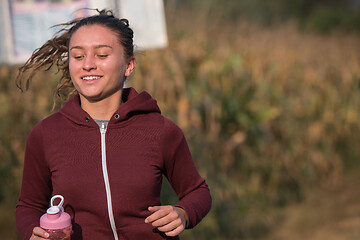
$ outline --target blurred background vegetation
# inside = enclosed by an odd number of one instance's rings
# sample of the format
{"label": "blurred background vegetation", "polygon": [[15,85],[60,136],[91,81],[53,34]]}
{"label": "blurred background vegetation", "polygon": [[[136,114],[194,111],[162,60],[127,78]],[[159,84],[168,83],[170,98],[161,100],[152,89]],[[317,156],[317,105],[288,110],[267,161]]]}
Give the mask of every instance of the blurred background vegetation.
{"label": "blurred background vegetation", "polygon": [[[285,221],[280,210],[293,203],[304,201],[311,191],[324,185],[337,185],[349,171],[359,169],[360,150],[358,146],[360,135],[359,109],[360,103],[360,1],[310,0],[275,0],[271,1],[253,0],[196,0],[165,0],[169,48],[144,52],[137,55],[137,70],[128,84],[139,90],[146,90],[156,98],[164,115],[174,120],[184,131],[201,175],[207,179],[213,198],[213,207],[207,218],[194,229],[183,233],[183,239],[230,239],[265,239]],[[22,94],[16,87],[14,81],[18,66],[0,66],[0,239],[19,239],[14,222],[14,210],[20,186],[25,142],[27,135],[36,123],[51,113],[54,86],[58,77],[53,70],[38,75],[34,80],[29,91]],[[170,187],[165,183],[163,197],[164,203],[176,201]]]}

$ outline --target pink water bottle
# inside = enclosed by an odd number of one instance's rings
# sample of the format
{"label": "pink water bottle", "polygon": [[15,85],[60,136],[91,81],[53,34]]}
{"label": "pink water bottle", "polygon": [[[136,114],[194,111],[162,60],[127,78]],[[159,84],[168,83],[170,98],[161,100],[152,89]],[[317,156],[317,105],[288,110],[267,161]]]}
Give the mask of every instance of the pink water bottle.
{"label": "pink water bottle", "polygon": [[[62,206],[64,202],[64,197],[60,195],[56,195],[51,198],[50,205],[51,203],[51,207],[47,209],[47,213],[41,216],[40,221],[40,227],[46,230],[50,235],[50,240],[70,240],[72,229],[72,227],[70,215],[65,212]],[[60,203],[56,206],[54,206],[54,201],[57,197],[61,199]]]}

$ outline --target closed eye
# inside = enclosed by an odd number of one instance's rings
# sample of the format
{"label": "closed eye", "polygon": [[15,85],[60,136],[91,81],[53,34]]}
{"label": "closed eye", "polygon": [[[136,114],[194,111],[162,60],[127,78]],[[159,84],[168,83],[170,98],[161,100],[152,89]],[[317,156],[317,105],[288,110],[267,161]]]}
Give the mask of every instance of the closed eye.
{"label": "closed eye", "polygon": [[106,54],[98,54],[100,55],[96,55],[101,59],[108,57],[108,55]]}

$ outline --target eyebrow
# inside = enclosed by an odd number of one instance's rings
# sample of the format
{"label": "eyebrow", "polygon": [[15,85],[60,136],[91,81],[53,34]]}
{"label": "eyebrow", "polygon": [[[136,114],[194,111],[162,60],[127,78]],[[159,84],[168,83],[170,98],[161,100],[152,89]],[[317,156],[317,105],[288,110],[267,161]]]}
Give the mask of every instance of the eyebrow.
{"label": "eyebrow", "polygon": [[[95,46],[95,49],[102,48],[111,48],[111,49],[114,47],[107,45],[99,45]],[[70,51],[74,49],[81,49],[79,50],[85,49],[83,47],[79,46],[74,46],[70,48]]]}

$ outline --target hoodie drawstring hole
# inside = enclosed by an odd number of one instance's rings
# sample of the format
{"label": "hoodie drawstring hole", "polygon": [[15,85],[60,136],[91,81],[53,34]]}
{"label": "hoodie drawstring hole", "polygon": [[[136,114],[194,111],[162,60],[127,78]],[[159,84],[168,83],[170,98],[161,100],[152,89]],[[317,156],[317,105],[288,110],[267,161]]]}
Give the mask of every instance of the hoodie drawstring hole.
{"label": "hoodie drawstring hole", "polygon": [[114,117],[115,119],[119,119],[120,115],[119,117],[119,114],[115,114]]}
{"label": "hoodie drawstring hole", "polygon": [[89,116],[88,118],[87,116],[85,119],[86,122],[89,122],[90,120]]}

